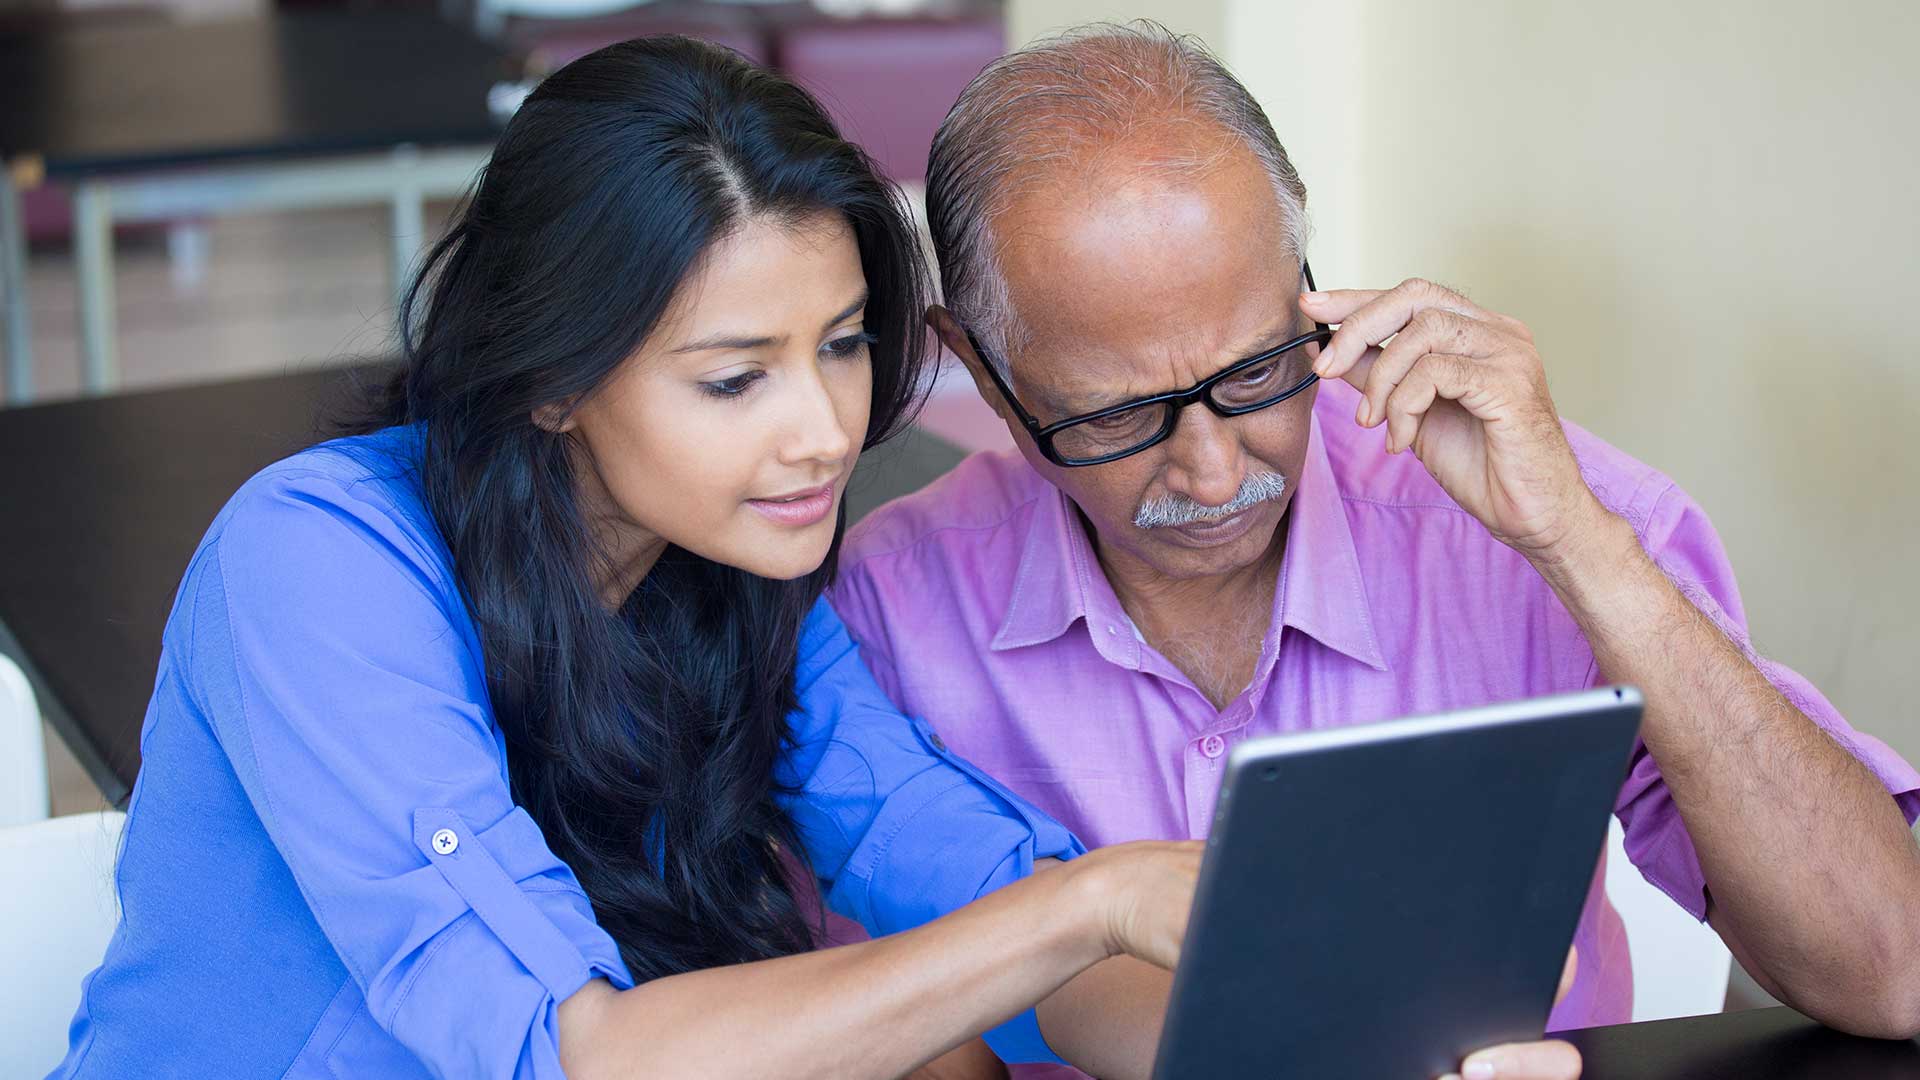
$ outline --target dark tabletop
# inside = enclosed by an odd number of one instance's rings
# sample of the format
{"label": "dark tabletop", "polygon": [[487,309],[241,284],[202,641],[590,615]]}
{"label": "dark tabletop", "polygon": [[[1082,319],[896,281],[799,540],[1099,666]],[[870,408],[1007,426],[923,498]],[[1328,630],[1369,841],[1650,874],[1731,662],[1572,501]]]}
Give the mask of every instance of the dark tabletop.
{"label": "dark tabletop", "polygon": [[1586,1080],[1801,1080],[1814,1077],[1842,1080],[1920,1080],[1920,1041],[1893,1042],[1855,1038],[1826,1028],[1785,1007],[1594,1029],[1568,1036],[1584,1053]]}
{"label": "dark tabletop", "polygon": [[[140,728],[157,669],[161,633],[177,585],[199,540],[226,499],[255,471],[319,438],[318,417],[379,375],[366,367],[285,375],[0,411],[0,649],[23,660],[51,721],[111,802],[124,798],[138,769]],[[950,468],[962,455],[950,443],[916,430],[865,456],[847,491],[848,513],[853,520],[888,498],[917,488]]]}
{"label": "dark tabletop", "polygon": [[377,150],[400,144],[490,143],[497,134],[485,101],[490,86],[515,74],[505,52],[425,9],[383,8],[357,11],[313,11],[234,21],[178,24],[149,20],[109,23],[92,20],[0,37],[0,162],[38,155],[52,177],[239,159]]}

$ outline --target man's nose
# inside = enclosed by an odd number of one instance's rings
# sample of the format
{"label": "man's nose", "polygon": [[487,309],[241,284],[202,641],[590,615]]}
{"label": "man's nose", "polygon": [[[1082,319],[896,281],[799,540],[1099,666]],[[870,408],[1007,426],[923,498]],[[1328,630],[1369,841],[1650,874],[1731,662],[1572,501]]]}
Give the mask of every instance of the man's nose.
{"label": "man's nose", "polygon": [[1201,402],[1182,410],[1173,433],[1166,442],[1166,468],[1164,480],[1170,490],[1207,507],[1225,505],[1237,495],[1244,476],[1244,459],[1239,439],[1226,418],[1219,417]]}

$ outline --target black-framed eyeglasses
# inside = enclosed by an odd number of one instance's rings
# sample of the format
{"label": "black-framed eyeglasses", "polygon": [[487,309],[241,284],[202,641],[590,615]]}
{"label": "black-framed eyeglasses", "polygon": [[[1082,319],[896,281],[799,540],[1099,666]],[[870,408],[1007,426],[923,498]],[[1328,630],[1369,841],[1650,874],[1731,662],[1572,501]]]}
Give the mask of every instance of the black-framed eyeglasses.
{"label": "black-framed eyeglasses", "polygon": [[[1306,345],[1325,346],[1334,332],[1325,324],[1315,323],[1316,329],[1232,364],[1188,389],[1136,399],[1043,425],[1020,404],[998,363],[967,329],[968,340],[994,384],[1047,459],[1062,468],[1107,464],[1145,450],[1171,437],[1183,409],[1200,401],[1223,419],[1263,410],[1301,393],[1317,381]],[[1309,291],[1315,288],[1310,269],[1303,261],[1302,272]]]}

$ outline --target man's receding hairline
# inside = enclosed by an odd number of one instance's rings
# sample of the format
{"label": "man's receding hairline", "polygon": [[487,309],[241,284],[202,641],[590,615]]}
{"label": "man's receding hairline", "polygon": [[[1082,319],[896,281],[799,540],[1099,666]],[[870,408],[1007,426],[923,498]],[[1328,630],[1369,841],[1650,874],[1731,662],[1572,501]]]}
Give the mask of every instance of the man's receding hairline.
{"label": "man's receding hairline", "polygon": [[[1076,182],[1086,176],[1107,180],[1116,174],[1111,168],[1093,168],[1084,164],[1048,175],[1037,176],[1006,191],[991,206],[983,228],[993,244],[1001,282],[1013,299],[1013,278],[1009,271],[1009,252],[1035,244],[1046,245],[1055,242],[1053,237],[1034,237],[1004,229],[1003,224],[1031,200],[1086,190]],[[1205,162],[1181,165],[1137,162],[1134,175],[1108,187],[1109,193],[1137,190],[1150,197],[1157,195],[1173,196],[1177,191],[1198,188],[1209,177],[1233,165],[1240,154],[1263,179],[1265,174],[1251,152],[1229,133],[1222,132],[1221,153],[1209,156]],[[1278,215],[1277,228],[1283,238],[1286,232],[1286,210],[1269,184],[1260,184],[1261,192],[1268,201],[1268,210]],[[1116,145],[1101,152],[1117,152],[1121,145]]]}
{"label": "man's receding hairline", "polygon": [[996,356],[1001,370],[1024,330],[1016,317],[999,261],[1005,242],[1002,218],[1024,198],[1096,170],[1103,155],[1122,153],[1153,130],[1200,132],[1174,141],[1175,153],[1155,162],[1130,164],[1167,175],[1201,173],[1229,157],[1235,144],[1250,154],[1268,177],[1289,247],[1305,247],[1304,190],[1264,114],[1248,92],[1198,40],[1145,21],[1125,25],[1096,24],[1044,39],[992,63],[964,92],[937,134],[929,172],[929,210],[949,308]]}

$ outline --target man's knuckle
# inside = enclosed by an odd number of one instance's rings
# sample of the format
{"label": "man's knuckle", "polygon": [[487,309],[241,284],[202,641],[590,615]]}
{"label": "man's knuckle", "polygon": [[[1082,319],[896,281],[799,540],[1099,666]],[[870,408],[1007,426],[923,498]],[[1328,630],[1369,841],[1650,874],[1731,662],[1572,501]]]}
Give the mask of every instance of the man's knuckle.
{"label": "man's knuckle", "polygon": [[1442,354],[1435,357],[1435,375],[1451,383],[1456,384],[1468,382],[1474,370],[1466,357],[1456,354]]}

